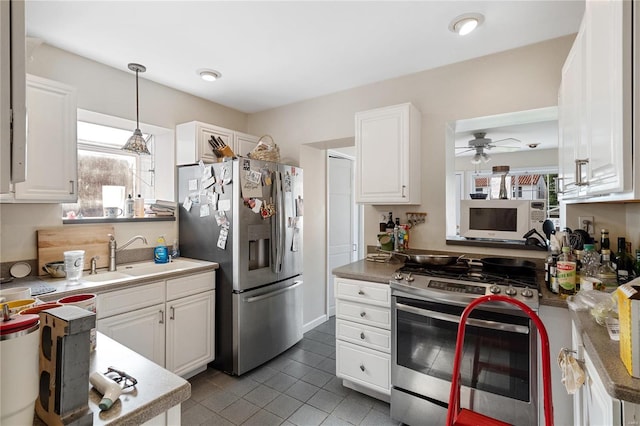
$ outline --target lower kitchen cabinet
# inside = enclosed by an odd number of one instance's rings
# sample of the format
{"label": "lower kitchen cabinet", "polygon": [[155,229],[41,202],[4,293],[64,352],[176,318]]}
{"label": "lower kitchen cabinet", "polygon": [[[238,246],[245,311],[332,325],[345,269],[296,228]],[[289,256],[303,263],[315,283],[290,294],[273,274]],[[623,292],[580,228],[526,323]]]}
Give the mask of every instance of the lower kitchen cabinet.
{"label": "lower kitchen cabinet", "polygon": [[343,385],[383,400],[389,401],[391,385],[391,332],[390,287],[385,284],[340,278],[336,278],[334,283],[336,299],[336,376],[343,379]]}
{"label": "lower kitchen cabinet", "polygon": [[214,272],[199,273],[105,293],[98,295],[97,310],[97,330],[176,374],[186,376],[214,360],[215,278]]}

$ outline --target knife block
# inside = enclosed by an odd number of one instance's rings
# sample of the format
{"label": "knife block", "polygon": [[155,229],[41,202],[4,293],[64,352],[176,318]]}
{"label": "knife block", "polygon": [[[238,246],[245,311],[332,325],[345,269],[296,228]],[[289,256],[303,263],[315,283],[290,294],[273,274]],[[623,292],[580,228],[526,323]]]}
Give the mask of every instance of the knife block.
{"label": "knife block", "polygon": [[39,393],[36,403],[36,413],[41,420],[48,425],[76,425],[81,426],[93,424],[93,413],[88,406],[89,392],[90,348],[90,331],[95,325],[95,313],[75,306],[64,306],[40,312]]}

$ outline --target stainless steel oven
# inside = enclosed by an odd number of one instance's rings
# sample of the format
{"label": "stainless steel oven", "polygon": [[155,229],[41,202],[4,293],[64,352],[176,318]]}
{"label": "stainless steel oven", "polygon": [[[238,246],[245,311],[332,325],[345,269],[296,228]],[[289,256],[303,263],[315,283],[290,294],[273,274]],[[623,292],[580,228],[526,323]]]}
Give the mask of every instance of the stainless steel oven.
{"label": "stainless steel oven", "polygon": [[[392,290],[392,365],[391,418],[410,425],[445,425],[458,323],[463,310],[473,298],[492,293],[502,293],[521,300],[537,311],[538,292],[517,280],[506,280],[479,273],[472,275],[416,276],[399,273],[390,283]],[[516,425],[537,425],[538,414],[537,363],[537,333],[534,325],[526,315],[512,305],[504,303],[492,303],[473,311],[467,324],[461,368],[461,406]]]}

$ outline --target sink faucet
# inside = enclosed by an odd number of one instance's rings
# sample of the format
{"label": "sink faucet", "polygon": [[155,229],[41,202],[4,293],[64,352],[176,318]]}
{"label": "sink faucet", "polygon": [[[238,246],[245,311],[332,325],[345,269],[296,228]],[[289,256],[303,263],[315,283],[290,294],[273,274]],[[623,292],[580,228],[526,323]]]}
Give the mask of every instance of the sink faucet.
{"label": "sink faucet", "polygon": [[148,244],[146,238],[140,235],[136,235],[123,244],[120,248],[117,248],[117,244],[113,235],[108,233],[109,239],[110,237],[109,244],[109,271],[116,271],[116,252],[122,250],[137,240],[140,239],[145,245]]}

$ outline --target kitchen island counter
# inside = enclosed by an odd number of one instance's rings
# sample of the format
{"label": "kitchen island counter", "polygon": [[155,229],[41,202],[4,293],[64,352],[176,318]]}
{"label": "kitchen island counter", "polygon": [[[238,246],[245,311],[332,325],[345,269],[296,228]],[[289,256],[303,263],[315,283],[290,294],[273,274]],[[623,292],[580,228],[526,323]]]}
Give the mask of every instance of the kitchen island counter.
{"label": "kitchen island counter", "polygon": [[[138,383],[131,391],[124,392],[108,411],[101,411],[98,406],[102,396],[87,383],[87,389],[89,393],[88,407],[93,413],[93,425],[120,425],[141,424],[152,419],[159,420],[158,424],[178,424],[180,417],[180,404],[188,399],[191,394],[191,386],[188,381],[168,371],[151,361],[104,335],[98,331],[96,349],[91,353],[90,369],[89,373],[96,371],[103,373],[107,371],[107,367],[113,367],[128,374],[137,379]],[[39,426],[45,424],[34,414],[34,424]],[[164,421],[155,418],[162,415],[166,414]]]}

